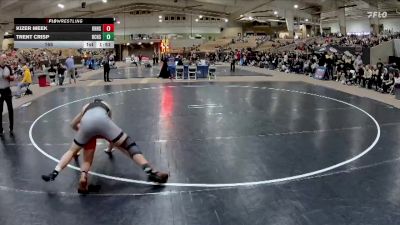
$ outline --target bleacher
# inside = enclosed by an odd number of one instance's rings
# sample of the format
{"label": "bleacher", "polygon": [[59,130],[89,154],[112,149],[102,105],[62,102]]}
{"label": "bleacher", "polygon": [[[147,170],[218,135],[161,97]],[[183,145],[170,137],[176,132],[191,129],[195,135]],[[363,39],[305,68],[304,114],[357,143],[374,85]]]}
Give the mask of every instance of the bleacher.
{"label": "bleacher", "polygon": [[257,51],[269,51],[273,48],[275,47],[273,45],[276,43],[273,41],[267,41],[263,43],[256,48]]}
{"label": "bleacher", "polygon": [[216,48],[221,47],[227,47],[232,40],[231,38],[224,38],[220,39],[217,39],[214,41],[207,42],[201,45],[200,46],[199,48],[201,52],[214,52]]}
{"label": "bleacher", "polygon": [[258,44],[257,43],[257,36],[251,36],[247,38],[246,38],[242,41],[237,41],[234,43],[229,45],[228,47],[232,49],[239,49],[256,48]]}

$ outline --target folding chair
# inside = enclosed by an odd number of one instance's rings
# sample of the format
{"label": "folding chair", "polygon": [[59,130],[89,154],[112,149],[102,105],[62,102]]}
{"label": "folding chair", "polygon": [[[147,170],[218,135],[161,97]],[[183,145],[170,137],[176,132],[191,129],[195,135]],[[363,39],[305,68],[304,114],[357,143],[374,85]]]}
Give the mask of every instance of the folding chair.
{"label": "folding chair", "polygon": [[175,78],[176,80],[181,79],[185,78],[184,77],[184,67],[182,66],[176,66],[175,74]]}
{"label": "folding chair", "polygon": [[193,76],[196,81],[197,79],[197,66],[189,66],[188,71],[188,77],[189,81]]}
{"label": "folding chair", "polygon": [[216,67],[214,66],[210,66],[208,72],[208,78],[209,80],[214,79],[216,79],[216,73],[215,75],[216,71]]}

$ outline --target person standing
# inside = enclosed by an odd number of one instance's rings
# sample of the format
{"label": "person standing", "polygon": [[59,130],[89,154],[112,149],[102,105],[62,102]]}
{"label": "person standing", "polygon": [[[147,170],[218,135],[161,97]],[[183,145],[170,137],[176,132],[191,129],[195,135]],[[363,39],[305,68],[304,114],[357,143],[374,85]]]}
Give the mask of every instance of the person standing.
{"label": "person standing", "polygon": [[171,76],[168,70],[168,60],[167,58],[163,58],[162,61],[162,65],[159,76],[158,77],[158,78],[162,78],[166,79],[171,78]]}
{"label": "person standing", "polygon": [[233,54],[232,53],[231,58],[230,71],[233,72],[235,72],[235,68],[236,62],[235,55]]}
{"label": "person standing", "polygon": [[153,67],[156,63],[156,52],[154,52],[152,57],[153,61]]}
{"label": "person standing", "polygon": [[69,77],[69,81],[70,85],[72,83],[71,80],[73,79],[75,84],[76,84],[75,69],[74,61],[73,56],[70,56],[65,62],[65,63],[67,70],[67,76]]}
{"label": "person standing", "polygon": [[65,71],[66,69],[64,67],[60,62],[57,67],[58,79],[58,85],[61,86],[63,85],[65,76],[64,77]]}
{"label": "person standing", "polygon": [[106,55],[103,61],[104,77],[104,82],[111,82],[109,78],[110,66],[109,57]]}
{"label": "person standing", "polygon": [[155,54],[156,64],[159,64],[159,53],[156,52]]}
{"label": "person standing", "polygon": [[51,84],[54,85],[56,84],[56,76],[57,70],[55,69],[53,64],[50,64],[50,68],[48,70],[48,74],[51,81]]}
{"label": "person standing", "polygon": [[141,66],[142,62],[142,60],[143,56],[140,52],[138,56],[139,62],[139,66]]}
{"label": "person standing", "polygon": [[0,135],[3,135],[4,131],[3,132],[2,121],[3,107],[4,101],[6,102],[8,111],[9,119],[9,130],[12,135],[13,132],[14,116],[12,100],[12,93],[10,87],[10,81],[12,77],[12,71],[10,66],[6,65],[5,60],[5,56],[0,56],[0,109],[1,114],[0,117]]}

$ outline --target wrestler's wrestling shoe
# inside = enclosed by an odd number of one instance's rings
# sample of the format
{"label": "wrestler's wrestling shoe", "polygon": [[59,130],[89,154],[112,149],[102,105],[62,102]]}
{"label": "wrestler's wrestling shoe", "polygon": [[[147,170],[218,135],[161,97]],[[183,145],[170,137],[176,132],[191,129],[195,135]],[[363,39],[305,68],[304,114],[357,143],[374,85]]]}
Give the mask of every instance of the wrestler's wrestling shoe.
{"label": "wrestler's wrestling shoe", "polygon": [[57,177],[58,173],[58,172],[54,170],[53,172],[47,175],[43,175],[41,176],[43,180],[47,182],[52,181]]}
{"label": "wrestler's wrestling shoe", "polygon": [[168,181],[169,175],[166,173],[164,173],[156,171],[151,171],[153,172],[148,173],[148,180],[152,182],[159,183],[166,183]]}
{"label": "wrestler's wrestling shoe", "polygon": [[104,151],[107,155],[111,157],[113,152],[114,152],[114,149],[109,150],[111,149],[107,148],[105,148],[107,149],[104,149]]}

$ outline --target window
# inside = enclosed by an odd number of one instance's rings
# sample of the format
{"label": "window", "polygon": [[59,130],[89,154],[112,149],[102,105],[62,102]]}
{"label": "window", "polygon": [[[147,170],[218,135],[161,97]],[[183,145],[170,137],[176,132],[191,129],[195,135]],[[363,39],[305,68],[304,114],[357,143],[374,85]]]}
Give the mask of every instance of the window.
{"label": "window", "polygon": [[170,18],[171,22],[173,20],[175,20],[175,18],[176,17],[172,16]]}
{"label": "window", "polygon": [[169,20],[169,17],[167,16],[165,16],[164,20],[167,21]]}
{"label": "window", "polygon": [[181,20],[181,18],[182,17],[178,16],[177,15],[176,20]]}

